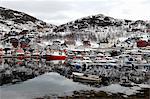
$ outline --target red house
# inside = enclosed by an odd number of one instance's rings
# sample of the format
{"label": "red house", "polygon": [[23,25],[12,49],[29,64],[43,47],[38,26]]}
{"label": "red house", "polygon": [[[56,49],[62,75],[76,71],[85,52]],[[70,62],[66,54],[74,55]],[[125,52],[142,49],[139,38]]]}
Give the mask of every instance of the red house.
{"label": "red house", "polygon": [[137,47],[144,47],[148,46],[148,42],[144,40],[140,40],[138,41],[137,42]]}

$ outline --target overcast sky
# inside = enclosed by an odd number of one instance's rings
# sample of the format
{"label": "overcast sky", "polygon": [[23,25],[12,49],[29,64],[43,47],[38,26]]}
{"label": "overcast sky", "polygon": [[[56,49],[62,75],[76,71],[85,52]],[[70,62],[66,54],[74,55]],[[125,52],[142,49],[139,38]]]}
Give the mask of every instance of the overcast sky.
{"label": "overcast sky", "polygon": [[0,0],[0,6],[14,9],[20,11],[21,11],[36,17],[49,23],[57,25],[63,24],[70,21],[83,17],[90,15],[101,14],[108,15],[106,16],[111,16],[115,18],[124,19],[129,19],[136,20],[141,19],[146,20],[150,20],[150,11],[149,13],[150,7],[150,0]]}

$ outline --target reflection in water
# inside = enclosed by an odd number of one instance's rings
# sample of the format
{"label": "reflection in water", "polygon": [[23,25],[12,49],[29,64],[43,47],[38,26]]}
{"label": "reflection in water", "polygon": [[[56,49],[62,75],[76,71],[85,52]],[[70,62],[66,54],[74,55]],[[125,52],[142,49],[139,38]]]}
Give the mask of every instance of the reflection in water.
{"label": "reflection in water", "polygon": [[63,65],[64,64],[64,60],[59,61],[61,60],[49,61],[44,60],[46,59],[33,58],[29,58],[18,60],[20,59],[14,58],[0,58],[0,67],[4,67],[8,65],[12,66],[13,65],[24,65],[24,66],[32,64],[35,65],[59,65],[57,64]]}
{"label": "reflection in water", "polygon": [[0,88],[1,94],[1,99],[29,99],[31,98],[43,96],[47,94],[50,95],[64,95],[69,94],[72,92],[70,91],[79,90],[89,90],[94,89],[94,88],[84,85],[73,82],[73,81],[66,78],[56,73],[52,72],[51,72],[35,78],[22,83],[9,86],[3,86]]}
{"label": "reflection in water", "polygon": [[26,58],[26,59],[19,60],[15,58],[2,58],[4,59],[0,58],[0,70],[8,67],[24,66],[30,66],[31,65],[39,67],[42,66],[50,66],[59,65],[63,65],[64,64],[64,60],[62,61],[63,60],[59,61],[61,60],[55,61],[47,61],[43,59]]}
{"label": "reflection in water", "polygon": [[[8,59],[2,59],[2,60],[0,64],[0,74],[1,78],[0,85],[2,85],[0,88],[0,99],[28,99],[36,97],[43,96],[47,94],[52,95],[56,95],[68,94],[72,92],[70,91],[85,89],[90,89],[92,88],[85,85],[82,85],[74,82],[58,74],[58,73],[51,72],[52,71],[50,70],[56,66],[60,66],[64,64],[64,61],[52,61],[46,62],[45,60],[35,59],[27,59],[19,60],[14,58],[10,58]],[[13,84],[15,85],[5,85],[10,83],[15,83]],[[16,82],[20,82],[22,83],[15,84]],[[50,72],[52,73],[46,73],[46,72]],[[40,75],[42,76],[37,76]]]}
{"label": "reflection in water", "polygon": [[0,64],[0,76],[1,80],[0,81],[0,85],[8,84],[12,83],[14,84],[18,82],[27,81],[25,80],[31,79],[39,75],[41,75],[47,72],[51,72],[53,67],[63,65],[63,62],[58,61],[57,63],[55,62],[48,62],[43,59],[35,58],[27,58],[23,59],[11,58],[4,58]]}

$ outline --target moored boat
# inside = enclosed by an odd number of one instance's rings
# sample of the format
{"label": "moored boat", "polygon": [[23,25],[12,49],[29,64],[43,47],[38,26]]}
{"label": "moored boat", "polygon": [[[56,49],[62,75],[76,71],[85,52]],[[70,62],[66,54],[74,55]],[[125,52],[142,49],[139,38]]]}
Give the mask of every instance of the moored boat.
{"label": "moored boat", "polygon": [[67,55],[66,55],[64,50],[53,50],[49,51],[48,53],[46,53],[45,57],[47,61],[56,60],[65,60],[67,57]]}
{"label": "moored boat", "polygon": [[73,80],[76,81],[82,82],[85,83],[100,83],[101,82],[101,78],[99,77],[100,76],[87,74],[74,72],[72,73],[73,77]]}

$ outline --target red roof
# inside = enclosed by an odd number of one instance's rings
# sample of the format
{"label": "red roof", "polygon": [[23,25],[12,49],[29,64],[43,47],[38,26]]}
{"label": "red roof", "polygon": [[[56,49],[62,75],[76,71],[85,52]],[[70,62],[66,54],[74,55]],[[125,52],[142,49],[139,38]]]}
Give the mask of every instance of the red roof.
{"label": "red roof", "polygon": [[17,49],[16,52],[23,53],[24,53],[24,50],[22,49]]}

